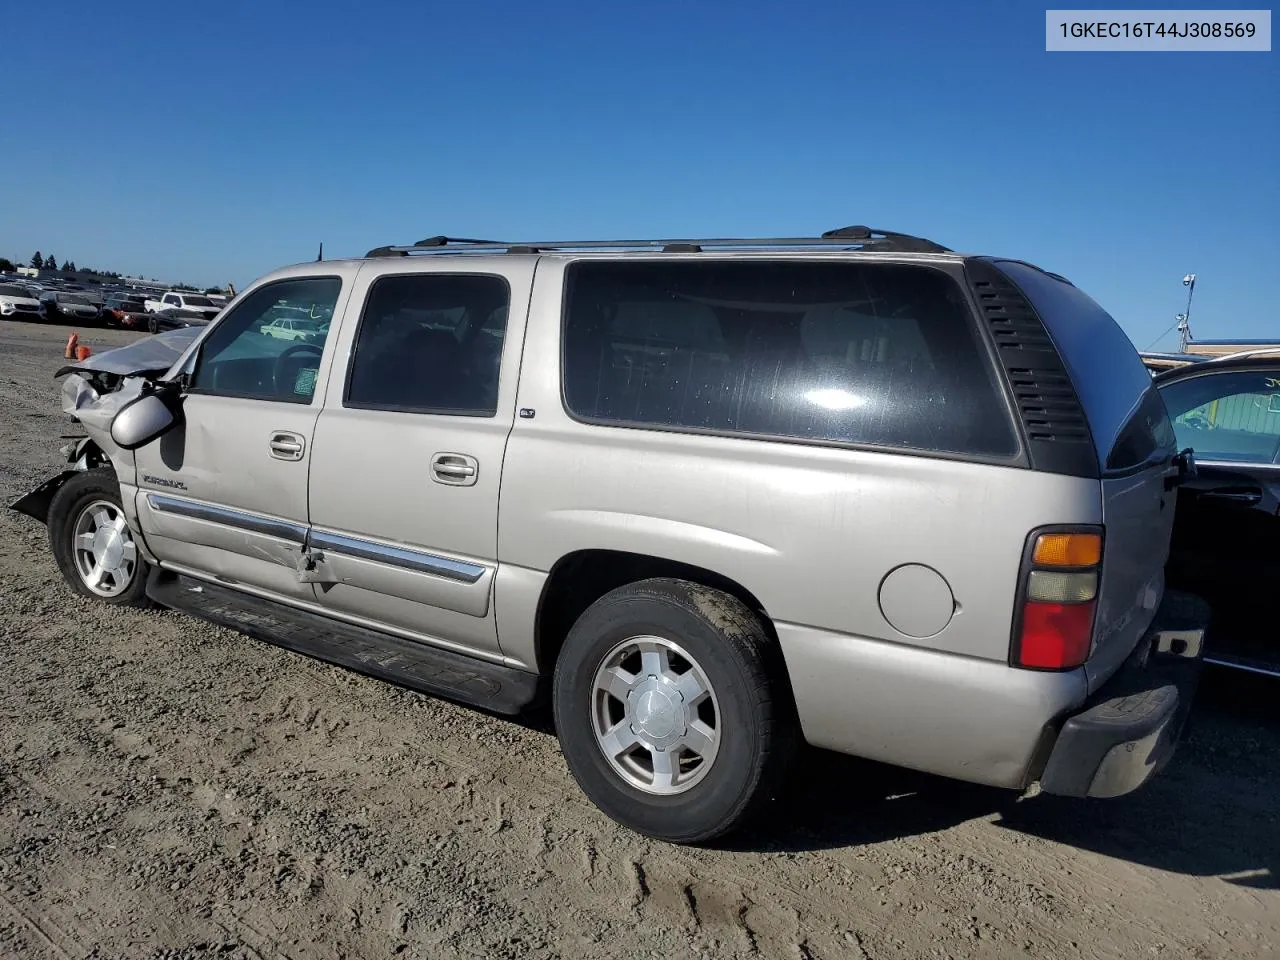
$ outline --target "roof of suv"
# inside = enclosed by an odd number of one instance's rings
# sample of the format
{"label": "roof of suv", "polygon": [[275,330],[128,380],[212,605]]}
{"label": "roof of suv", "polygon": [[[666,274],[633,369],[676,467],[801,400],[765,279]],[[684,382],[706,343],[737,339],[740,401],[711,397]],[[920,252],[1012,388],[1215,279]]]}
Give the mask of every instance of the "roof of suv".
{"label": "roof of suv", "polygon": [[[362,257],[306,261],[272,271],[259,280],[275,280],[313,275],[341,264],[355,266],[375,260],[412,260],[424,265],[437,257],[468,261],[470,269],[483,270],[501,269],[502,262],[545,257],[569,259],[626,259],[640,255],[666,259],[717,255],[748,259],[773,259],[787,257],[882,260],[946,263],[959,263],[980,256],[956,251],[928,239],[897,232],[850,225],[813,237],[719,238],[549,241],[502,241],[444,236],[430,237],[409,245],[390,245],[373,248]],[[1074,286],[1068,278],[1018,258],[985,256],[981,258],[1022,264],[1069,286]]]}
{"label": "roof of suv", "polygon": [[500,241],[442,236],[430,237],[410,245],[392,245],[375,248],[366,253],[366,258],[401,257],[416,254],[545,254],[568,253],[698,253],[712,250],[724,252],[801,253],[809,254],[824,249],[834,252],[867,252],[937,254],[956,256],[950,249],[927,239],[902,233],[859,226],[851,226],[829,231],[818,237],[727,238],[682,238],[614,240],[528,241]]}

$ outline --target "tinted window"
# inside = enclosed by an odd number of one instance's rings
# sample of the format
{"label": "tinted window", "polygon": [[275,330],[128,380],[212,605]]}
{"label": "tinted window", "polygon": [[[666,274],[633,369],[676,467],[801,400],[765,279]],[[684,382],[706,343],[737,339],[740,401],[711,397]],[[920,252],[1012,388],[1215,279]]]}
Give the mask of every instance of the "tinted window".
{"label": "tinted window", "polygon": [[202,346],[193,379],[192,389],[198,392],[298,403],[309,403],[313,396],[327,330],[303,339],[284,340],[263,333],[275,311],[283,307],[307,311],[323,306],[332,311],[341,289],[341,280],[335,276],[286,280],[260,287],[244,298],[235,309],[222,315]]}
{"label": "tinted window", "polygon": [[1192,447],[1198,459],[1256,463],[1274,463],[1280,450],[1280,378],[1273,372],[1234,372],[1203,375],[1165,385],[1161,390],[1180,448]]}
{"label": "tinted window", "polygon": [[1026,264],[1000,260],[998,267],[1009,276],[1032,302],[1062,358],[1088,422],[1098,460],[1109,470],[1126,470],[1145,462],[1156,450],[1171,455],[1172,435],[1152,392],[1151,377],[1131,341],[1109,313],[1077,287]]}
{"label": "tinted window", "polygon": [[1174,451],[1175,437],[1167,412],[1159,394],[1154,386],[1149,384],[1135,410],[1125,422],[1109,452],[1105,465],[1107,471],[1123,471],[1146,464],[1150,461],[1167,459]]}
{"label": "tinted window", "polygon": [[569,412],[589,420],[871,444],[1005,457],[1018,450],[1007,408],[999,393],[959,286],[943,272],[919,266],[857,263],[771,262],[757,261],[578,263],[569,268],[564,344],[564,394]]}
{"label": "tinted window", "polygon": [[192,295],[184,295],[182,299],[187,306],[198,307],[209,307],[214,305],[211,300],[204,296]]}
{"label": "tinted window", "polygon": [[476,275],[417,274],[381,277],[372,284],[360,323],[347,385],[346,406],[389,410],[492,417],[496,413],[500,362],[509,302],[509,287],[502,278]]}
{"label": "tinted window", "polygon": [[0,285],[0,296],[19,298],[27,298],[29,295],[26,289],[22,287],[11,285]]}

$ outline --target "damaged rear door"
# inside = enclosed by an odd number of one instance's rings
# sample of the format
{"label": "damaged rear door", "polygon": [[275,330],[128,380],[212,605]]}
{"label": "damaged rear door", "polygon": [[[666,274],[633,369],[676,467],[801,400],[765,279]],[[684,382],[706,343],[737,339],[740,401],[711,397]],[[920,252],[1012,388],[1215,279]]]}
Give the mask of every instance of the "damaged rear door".
{"label": "damaged rear door", "polygon": [[298,575],[309,526],[307,486],[314,432],[334,349],[327,325],[306,342],[278,340],[261,331],[279,316],[339,316],[357,269],[349,264],[325,264],[321,272],[278,279],[252,291],[217,323],[200,345],[183,402],[183,422],[160,439],[136,451],[138,520],[149,546],[164,567],[295,600],[313,601],[313,588]]}

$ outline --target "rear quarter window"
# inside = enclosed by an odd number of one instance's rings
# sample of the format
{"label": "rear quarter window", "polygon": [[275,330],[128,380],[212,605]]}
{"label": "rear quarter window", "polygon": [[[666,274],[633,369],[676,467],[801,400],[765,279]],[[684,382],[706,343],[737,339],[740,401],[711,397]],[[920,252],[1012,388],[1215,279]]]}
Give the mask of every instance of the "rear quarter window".
{"label": "rear quarter window", "polygon": [[597,423],[856,444],[1012,459],[1019,451],[1009,412],[959,285],[946,273],[924,265],[740,260],[724,261],[577,262],[568,267],[563,345],[563,387],[566,410],[579,419]]}
{"label": "rear quarter window", "polygon": [[1152,460],[1166,459],[1175,452],[1175,437],[1165,407],[1135,347],[1111,315],[1079,288],[1026,264],[1001,260],[997,265],[1031,301],[1061,356],[1086,417],[1098,460],[1104,474],[1133,470]]}

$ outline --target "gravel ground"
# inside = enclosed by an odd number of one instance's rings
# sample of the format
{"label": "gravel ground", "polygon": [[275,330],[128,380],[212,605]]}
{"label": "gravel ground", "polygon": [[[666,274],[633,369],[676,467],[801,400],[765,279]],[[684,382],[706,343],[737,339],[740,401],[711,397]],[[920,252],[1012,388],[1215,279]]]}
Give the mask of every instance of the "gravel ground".
{"label": "gravel ground", "polygon": [[[58,579],[41,525],[6,510],[0,515],[0,956],[33,958],[656,957],[914,958],[919,957],[1280,957],[1280,686],[1218,674],[1203,685],[1189,738],[1164,776],[1130,798],[1090,803],[1018,797],[814,751],[802,758],[788,796],[765,824],[722,849],[682,849],[648,841],[612,825],[578,793],[544,720],[511,722],[408,693],[172,613],[119,611],[77,599]],[[58,434],[69,432],[52,378],[68,328],[0,323],[0,498],[7,502],[58,469]],[[131,334],[94,331],[85,338],[100,348],[133,340]]]}

